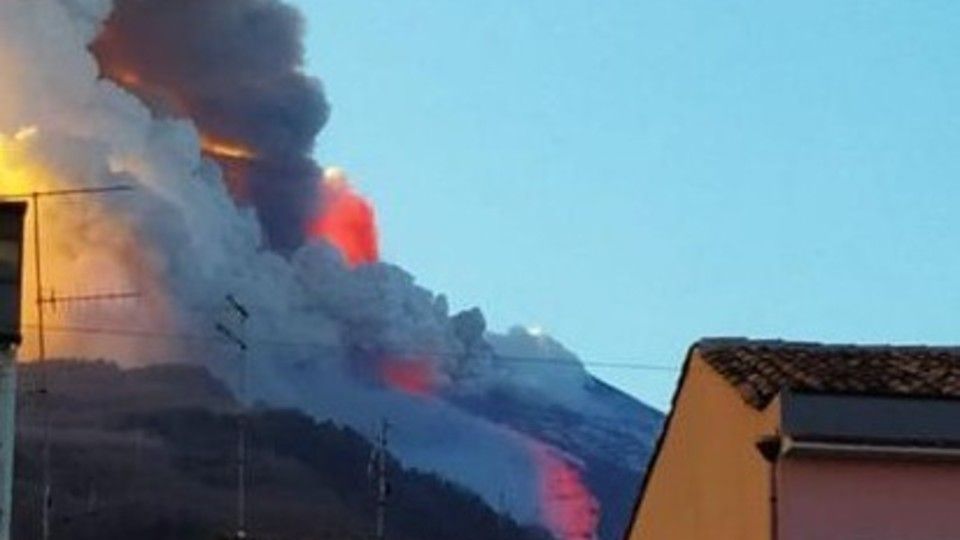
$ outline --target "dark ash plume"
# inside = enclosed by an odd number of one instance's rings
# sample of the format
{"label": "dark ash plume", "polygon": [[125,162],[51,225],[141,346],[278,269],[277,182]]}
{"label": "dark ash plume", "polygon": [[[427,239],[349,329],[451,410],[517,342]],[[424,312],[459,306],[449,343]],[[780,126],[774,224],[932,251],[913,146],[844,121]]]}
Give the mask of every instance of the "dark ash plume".
{"label": "dark ash plume", "polygon": [[232,193],[239,202],[254,205],[272,247],[286,252],[302,244],[308,222],[318,203],[317,182],[321,172],[310,156],[316,137],[328,118],[329,108],[319,81],[302,73],[303,56],[301,15],[293,8],[275,0],[117,0],[113,12],[92,49],[100,63],[103,74],[137,94],[159,114],[190,117],[204,136],[206,152],[223,166]]}

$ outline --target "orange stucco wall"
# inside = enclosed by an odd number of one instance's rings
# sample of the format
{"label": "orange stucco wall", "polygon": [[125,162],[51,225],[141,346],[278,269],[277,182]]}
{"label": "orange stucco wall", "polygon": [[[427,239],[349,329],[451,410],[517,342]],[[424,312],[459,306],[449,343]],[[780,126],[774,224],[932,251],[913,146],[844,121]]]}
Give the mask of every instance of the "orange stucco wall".
{"label": "orange stucco wall", "polygon": [[776,401],[761,413],[744,403],[739,394],[694,352],[657,460],[653,466],[643,500],[629,536],[630,540],[768,540],[770,536],[769,466],[756,450],[755,443],[763,436],[775,432],[779,406]]}

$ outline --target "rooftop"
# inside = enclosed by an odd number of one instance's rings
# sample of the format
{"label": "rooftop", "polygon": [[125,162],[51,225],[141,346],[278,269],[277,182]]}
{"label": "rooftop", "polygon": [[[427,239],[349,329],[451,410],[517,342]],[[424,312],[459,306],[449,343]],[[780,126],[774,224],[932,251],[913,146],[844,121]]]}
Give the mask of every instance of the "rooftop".
{"label": "rooftop", "polygon": [[738,390],[745,402],[757,409],[763,409],[783,390],[837,394],[950,398],[960,398],[960,347],[878,346],[831,345],[773,340],[751,340],[739,338],[702,339],[694,346],[703,359],[730,384]]}

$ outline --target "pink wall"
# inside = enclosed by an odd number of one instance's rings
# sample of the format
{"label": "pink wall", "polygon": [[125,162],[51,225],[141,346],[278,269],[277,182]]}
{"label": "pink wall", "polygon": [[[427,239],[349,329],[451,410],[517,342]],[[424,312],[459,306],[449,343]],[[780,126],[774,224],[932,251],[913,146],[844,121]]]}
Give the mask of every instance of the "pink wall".
{"label": "pink wall", "polygon": [[786,458],[780,462],[778,473],[778,498],[779,540],[960,540],[960,462],[928,462],[841,460],[802,458]]}

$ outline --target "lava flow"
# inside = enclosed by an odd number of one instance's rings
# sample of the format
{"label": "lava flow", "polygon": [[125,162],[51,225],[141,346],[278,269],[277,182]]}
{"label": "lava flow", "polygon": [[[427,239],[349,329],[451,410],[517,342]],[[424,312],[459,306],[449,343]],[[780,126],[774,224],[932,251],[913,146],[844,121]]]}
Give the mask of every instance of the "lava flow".
{"label": "lava flow", "polygon": [[563,540],[595,540],[597,527],[599,523],[599,503],[584,483],[578,468],[553,448],[540,442],[530,442],[529,448],[537,469],[538,481],[538,492],[543,520],[554,535]]}
{"label": "lava flow", "polygon": [[392,389],[410,395],[418,397],[428,397],[435,393],[437,381],[435,369],[431,362],[426,360],[410,359],[386,359],[380,365],[380,376],[383,384]]}
{"label": "lava flow", "polygon": [[208,135],[201,135],[201,147],[204,152],[212,157],[227,160],[252,160],[257,158],[256,152],[252,149],[242,144],[222,141],[214,138]]}
{"label": "lava flow", "polygon": [[311,238],[325,240],[336,248],[342,255],[346,263],[352,267],[377,262],[379,257],[378,234],[373,206],[350,186],[343,171],[337,168],[327,168],[324,173],[324,179],[322,185],[322,205],[317,215],[311,224],[308,233]]}

